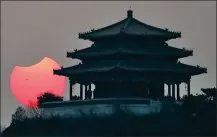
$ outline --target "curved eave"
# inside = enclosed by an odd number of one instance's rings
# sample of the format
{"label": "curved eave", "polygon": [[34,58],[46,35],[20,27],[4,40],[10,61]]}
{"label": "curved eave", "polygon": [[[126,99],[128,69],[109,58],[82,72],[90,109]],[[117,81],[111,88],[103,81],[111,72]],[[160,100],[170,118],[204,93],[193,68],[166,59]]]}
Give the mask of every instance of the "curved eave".
{"label": "curved eave", "polygon": [[98,72],[108,72],[114,69],[116,67],[108,67],[110,68],[105,68],[101,69],[103,68],[88,69],[82,70],[83,69],[78,70],[80,69],[75,70],[71,70],[67,72],[65,71],[63,70],[65,69],[53,70],[53,74],[56,75],[60,75],[68,77],[69,76],[77,74],[89,73],[93,72],[97,73]]}
{"label": "curved eave", "polygon": [[82,54],[78,54],[68,53],[67,56],[68,58],[77,59],[93,58],[101,57],[99,58],[105,57],[118,55],[122,56],[120,55],[127,55],[131,56],[133,55],[137,55],[142,57],[143,56],[156,56],[167,57],[182,58],[192,56],[192,54],[188,53],[189,54],[175,55],[160,54],[146,53],[140,53],[124,52],[114,52],[110,53],[98,53]]}
{"label": "curved eave", "polygon": [[200,68],[200,69],[193,71],[190,73],[192,77],[193,76],[199,75],[207,73],[207,69],[205,68]]}
{"label": "curved eave", "polygon": [[87,40],[96,41],[98,39],[102,39],[106,38],[110,37],[108,38],[115,37],[116,37],[120,35],[121,33],[118,32],[118,33],[107,35],[96,36],[88,34],[79,34],[78,37],[80,39]]}
{"label": "curved eave", "polygon": [[156,34],[149,34],[137,33],[133,33],[133,34],[129,32],[124,32],[126,31],[123,32],[125,35],[139,37],[137,36],[146,37],[157,37],[161,38],[159,37],[164,38],[170,40],[168,39],[172,39],[181,38],[181,32],[177,32],[167,31],[167,33],[159,35],[161,34],[158,35]]}
{"label": "curved eave", "polygon": [[207,69],[206,68],[190,66],[182,64],[182,68],[181,65],[179,70],[174,68],[150,68],[145,68],[137,67],[139,68],[129,66],[121,65],[119,62],[118,64],[107,66],[102,66],[91,68],[83,67],[82,69],[83,64],[74,66],[73,67],[63,68],[59,70],[53,70],[53,72],[55,75],[59,75],[68,76],[77,74],[90,73],[108,72],[114,70],[126,71],[130,72],[130,71],[142,73],[140,72],[172,72],[185,74],[193,76],[198,75],[205,73],[207,73]]}
{"label": "curved eave", "polygon": [[162,56],[169,57],[182,58],[190,56],[193,56],[193,51],[188,51],[186,50],[181,52],[183,53],[175,54],[159,53],[155,53],[142,51],[138,51],[122,50],[112,50],[110,51],[103,51],[84,53],[83,51],[73,52],[67,52],[67,58],[81,59],[86,58],[92,58],[108,56],[121,55],[131,55],[148,56]]}
{"label": "curved eave", "polygon": [[101,39],[111,37],[116,37],[123,34],[123,32],[126,36],[141,37],[155,37],[162,38],[166,40],[172,39],[181,38],[181,32],[171,32],[164,35],[150,34],[135,33],[131,34],[133,33],[124,32],[124,30],[121,34],[121,32],[108,35],[101,35],[97,36],[88,34],[90,33],[84,34],[79,34],[78,38],[81,39],[95,41],[98,39]]}
{"label": "curved eave", "polygon": [[186,67],[185,68],[186,73],[192,76],[203,74],[207,73],[207,68],[198,66],[199,65],[195,66],[192,66],[180,63],[177,64],[184,66],[182,67]]}

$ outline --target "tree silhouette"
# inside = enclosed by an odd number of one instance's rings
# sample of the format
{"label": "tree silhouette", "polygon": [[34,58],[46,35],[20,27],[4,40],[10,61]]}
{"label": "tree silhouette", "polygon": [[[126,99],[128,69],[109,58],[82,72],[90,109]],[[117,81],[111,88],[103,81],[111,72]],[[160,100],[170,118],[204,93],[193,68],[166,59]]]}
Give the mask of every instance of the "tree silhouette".
{"label": "tree silhouette", "polygon": [[6,127],[1,125],[0,124],[1,134],[6,128]]}
{"label": "tree silhouette", "polygon": [[22,107],[18,107],[15,112],[16,113],[12,114],[12,119],[11,124],[16,124],[18,122],[25,120],[27,117],[25,109]]}
{"label": "tree silhouette", "polygon": [[63,97],[53,94],[53,93],[46,92],[40,96],[37,97],[37,103],[39,108],[43,103],[50,102],[59,101],[63,101]]}
{"label": "tree silhouette", "polygon": [[216,135],[216,113],[216,103],[212,100],[210,100],[210,94],[212,95],[214,95],[214,94],[207,91],[208,94],[202,95],[198,95],[194,96],[192,95],[188,97],[184,100],[183,111],[185,114],[186,121],[188,122],[188,126],[189,125],[195,129],[195,130],[200,131],[200,135],[205,135],[207,136]]}
{"label": "tree silhouette", "polygon": [[43,111],[39,108],[37,107],[37,103],[33,103],[32,101],[29,101],[29,104],[27,108],[26,109],[26,113],[28,116],[29,117],[38,117],[36,118],[42,117],[42,113]]}

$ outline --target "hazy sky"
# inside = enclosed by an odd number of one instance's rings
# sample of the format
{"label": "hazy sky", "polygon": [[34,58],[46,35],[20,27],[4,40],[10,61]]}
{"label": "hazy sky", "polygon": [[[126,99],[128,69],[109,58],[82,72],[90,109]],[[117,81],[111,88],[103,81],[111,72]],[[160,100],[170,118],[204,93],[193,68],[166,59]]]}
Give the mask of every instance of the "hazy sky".
{"label": "hazy sky", "polygon": [[[11,115],[20,104],[16,101],[11,93],[9,86],[9,77],[12,70],[16,65],[23,66],[29,66],[38,62],[46,56],[55,60],[64,67],[67,66],[73,65],[77,62],[66,57],[66,50],[81,49],[90,46],[90,42],[78,39],[78,33],[93,29],[91,28],[97,29],[123,19],[127,16],[127,11],[130,5],[134,12],[134,17],[145,23],[162,28],[168,28],[175,31],[182,31],[182,38],[170,41],[170,45],[179,48],[185,47],[194,50],[194,56],[180,60],[188,64],[204,66],[208,67],[208,73],[198,76],[193,76],[191,84],[191,91],[194,93],[200,93],[200,88],[216,87],[216,2],[214,1],[207,2],[203,1],[196,2],[196,1],[189,2],[185,1],[179,2],[166,1],[159,2],[155,1],[133,2],[128,1],[117,2],[113,1],[109,2],[96,2],[62,1],[38,2],[34,1],[30,2],[9,2],[3,1],[1,4],[1,125],[8,125],[11,119]],[[68,99],[68,80],[65,94],[65,98]],[[182,85],[181,94],[185,93],[184,85]]]}

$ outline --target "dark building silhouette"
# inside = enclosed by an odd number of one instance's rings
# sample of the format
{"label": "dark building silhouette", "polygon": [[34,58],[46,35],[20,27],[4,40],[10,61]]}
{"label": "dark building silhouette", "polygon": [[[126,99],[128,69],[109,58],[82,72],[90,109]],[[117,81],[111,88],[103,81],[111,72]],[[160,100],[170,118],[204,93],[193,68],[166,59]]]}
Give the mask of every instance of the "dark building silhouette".
{"label": "dark building silhouette", "polygon": [[[94,29],[89,32],[79,33],[79,39],[89,40],[94,43],[89,48],[78,50],[71,52],[67,52],[67,58],[79,59],[83,62],[75,66],[54,70],[54,74],[68,77],[70,82],[70,101],[72,98],[72,88],[73,84],[80,83],[80,99],[103,98],[116,98],[120,97],[141,98],[160,98],[164,96],[164,84],[168,84],[168,95],[175,99],[179,100],[180,98],[179,94],[180,90],[179,86],[182,82],[187,84],[187,94],[190,95],[190,84],[191,76],[202,74],[207,72],[208,69],[197,66],[192,66],[178,62],[180,61],[177,60],[184,57],[193,56],[193,50],[181,49],[169,46],[166,42],[172,39],[181,38],[181,32],[175,32],[167,29],[163,29],[148,25],[134,18],[132,10],[128,10],[126,18],[114,24],[100,29],[94,30]],[[95,84],[95,90],[91,92],[91,84]],[[83,86],[85,91],[83,93]]]}
{"label": "dark building silhouette", "polygon": [[217,93],[216,95],[217,91],[217,88],[213,87],[215,88],[201,88],[201,91],[209,97],[211,97],[215,102],[216,100]]}

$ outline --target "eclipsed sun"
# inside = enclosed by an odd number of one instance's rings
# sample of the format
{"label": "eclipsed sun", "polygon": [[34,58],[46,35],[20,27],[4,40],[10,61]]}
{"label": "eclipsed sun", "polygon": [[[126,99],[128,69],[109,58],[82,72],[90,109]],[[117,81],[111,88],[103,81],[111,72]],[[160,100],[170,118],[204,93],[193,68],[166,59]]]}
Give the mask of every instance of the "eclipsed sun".
{"label": "eclipsed sun", "polygon": [[38,63],[31,66],[26,67],[16,66],[13,70],[10,77],[10,87],[13,94],[16,99],[22,104],[26,106],[36,107],[37,105],[37,97],[45,92],[47,92],[62,96],[65,90],[66,78],[62,76],[54,75],[53,73],[53,69],[59,69],[61,68],[59,64],[53,60],[47,57],[43,59]]}

